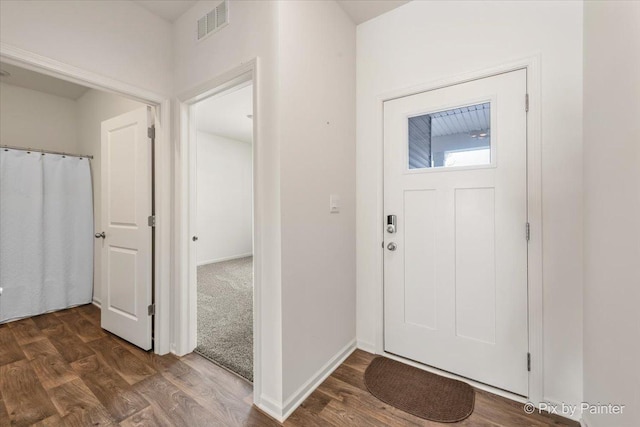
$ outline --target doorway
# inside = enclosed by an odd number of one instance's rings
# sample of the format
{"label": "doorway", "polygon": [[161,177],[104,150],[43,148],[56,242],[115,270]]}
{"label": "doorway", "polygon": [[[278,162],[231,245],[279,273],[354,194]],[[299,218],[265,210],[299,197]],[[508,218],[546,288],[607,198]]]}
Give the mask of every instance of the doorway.
{"label": "doorway", "polygon": [[[116,95],[125,101],[122,105],[128,101],[136,102],[138,106],[147,105],[152,107],[153,120],[155,124],[155,148],[151,166],[156,178],[153,182],[154,205],[157,206],[155,213],[160,219],[154,229],[155,248],[152,261],[153,287],[150,291],[153,295],[153,350],[155,354],[167,354],[171,349],[171,289],[169,281],[171,277],[170,267],[172,252],[171,245],[172,223],[172,210],[170,202],[171,193],[165,190],[170,187],[172,174],[171,165],[172,151],[171,142],[168,136],[170,117],[170,100],[164,95],[124,83],[93,72],[49,59],[18,48],[3,45],[0,54],[0,62],[23,68],[69,83],[80,85],[107,94]],[[122,113],[109,109],[111,115],[101,119],[102,114],[92,117],[101,120]],[[94,188],[100,188],[95,182],[98,174],[94,174]],[[97,271],[94,280],[98,281],[101,274]],[[81,108],[80,113],[86,113],[91,110]],[[93,165],[94,169],[100,164],[94,161]],[[98,246],[101,239],[95,239]],[[83,136],[83,130],[77,134]],[[100,138],[96,139],[99,147]],[[99,148],[94,155],[100,152]]]}
{"label": "doorway", "polygon": [[384,102],[384,212],[385,218],[384,261],[384,351],[523,396],[528,396],[527,205],[527,157],[526,70],[518,70],[391,100]]}
{"label": "doorway", "polygon": [[[153,347],[153,316],[148,310],[152,304],[154,268],[153,227],[148,223],[149,215],[153,215],[153,136],[149,132],[155,120],[155,109],[148,103],[128,98],[119,94],[49,75],[36,69],[0,62],[2,93],[0,101],[2,140],[13,143],[11,152],[25,153],[37,162],[32,165],[48,175],[40,180],[47,185],[42,194],[29,190],[29,200],[53,201],[46,204],[48,211],[41,222],[54,237],[51,243],[46,242],[36,253],[43,257],[38,279],[27,275],[36,268],[22,269],[19,274],[29,279],[16,281],[33,295],[39,295],[39,299],[31,298],[35,311],[28,305],[22,317],[88,303],[100,306],[101,327],[145,350]],[[19,298],[12,298],[7,301],[13,307],[21,306]],[[14,245],[11,251],[18,255],[26,246]],[[30,209],[16,210],[21,216],[26,217]],[[56,253],[65,255],[64,260],[56,261]],[[33,122],[34,110],[40,120]],[[40,287],[49,291],[39,293]],[[40,226],[29,226],[37,231]]]}
{"label": "doorway", "polygon": [[253,306],[254,284],[253,167],[253,85],[250,79],[195,103],[190,111],[193,124],[189,146],[192,151],[191,173],[193,194],[191,206],[193,255],[191,261],[195,269],[196,307],[196,353],[248,380],[253,382]]}

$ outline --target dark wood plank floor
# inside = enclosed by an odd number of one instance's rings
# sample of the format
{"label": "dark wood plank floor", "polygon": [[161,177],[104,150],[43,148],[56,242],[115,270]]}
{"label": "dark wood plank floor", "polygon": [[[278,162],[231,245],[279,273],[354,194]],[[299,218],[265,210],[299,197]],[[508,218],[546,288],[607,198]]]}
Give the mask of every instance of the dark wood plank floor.
{"label": "dark wood plank floor", "polygon": [[[179,358],[171,355],[159,356],[141,350],[101,329],[99,308],[87,305],[0,325],[0,426],[154,426],[275,426],[279,424],[252,406],[252,386],[244,380],[194,354]],[[363,382],[363,373],[374,355],[357,350],[287,419],[286,426],[444,426],[409,415],[378,400],[367,392]],[[556,416],[525,415],[520,404],[477,390],[474,414],[455,426],[546,426],[579,425]]]}

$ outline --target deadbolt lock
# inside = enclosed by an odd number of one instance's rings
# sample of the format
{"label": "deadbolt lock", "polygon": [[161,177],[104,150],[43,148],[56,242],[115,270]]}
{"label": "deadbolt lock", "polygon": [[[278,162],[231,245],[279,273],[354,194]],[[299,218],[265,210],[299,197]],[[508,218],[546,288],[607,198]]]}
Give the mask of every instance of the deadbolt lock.
{"label": "deadbolt lock", "polygon": [[396,215],[388,215],[387,218],[387,222],[386,229],[388,233],[395,233],[396,231],[396,221],[397,223]]}

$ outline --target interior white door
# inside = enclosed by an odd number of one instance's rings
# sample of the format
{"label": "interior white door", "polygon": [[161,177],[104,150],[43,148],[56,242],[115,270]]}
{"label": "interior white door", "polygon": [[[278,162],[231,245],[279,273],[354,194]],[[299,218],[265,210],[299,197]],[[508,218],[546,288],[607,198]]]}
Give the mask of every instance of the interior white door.
{"label": "interior white door", "polygon": [[147,221],[152,212],[152,143],[148,135],[151,118],[148,106],[102,122],[101,137],[101,193],[103,234],[102,261],[102,294],[101,323],[103,328],[147,351],[152,348],[151,321],[148,310],[152,297],[152,230]]}
{"label": "interior white door", "polygon": [[396,215],[396,220],[385,216],[384,269],[384,345],[385,351],[525,396],[528,392],[527,265],[527,224],[526,93],[526,70],[511,72],[384,102],[384,215]]}

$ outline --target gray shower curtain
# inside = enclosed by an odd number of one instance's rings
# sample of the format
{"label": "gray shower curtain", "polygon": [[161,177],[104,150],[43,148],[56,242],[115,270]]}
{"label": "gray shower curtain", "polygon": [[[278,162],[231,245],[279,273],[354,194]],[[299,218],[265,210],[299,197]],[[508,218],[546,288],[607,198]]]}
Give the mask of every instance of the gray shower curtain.
{"label": "gray shower curtain", "polygon": [[0,149],[0,289],[0,322],[91,302],[93,285],[93,207],[90,165],[88,159],[75,157],[7,149]]}

